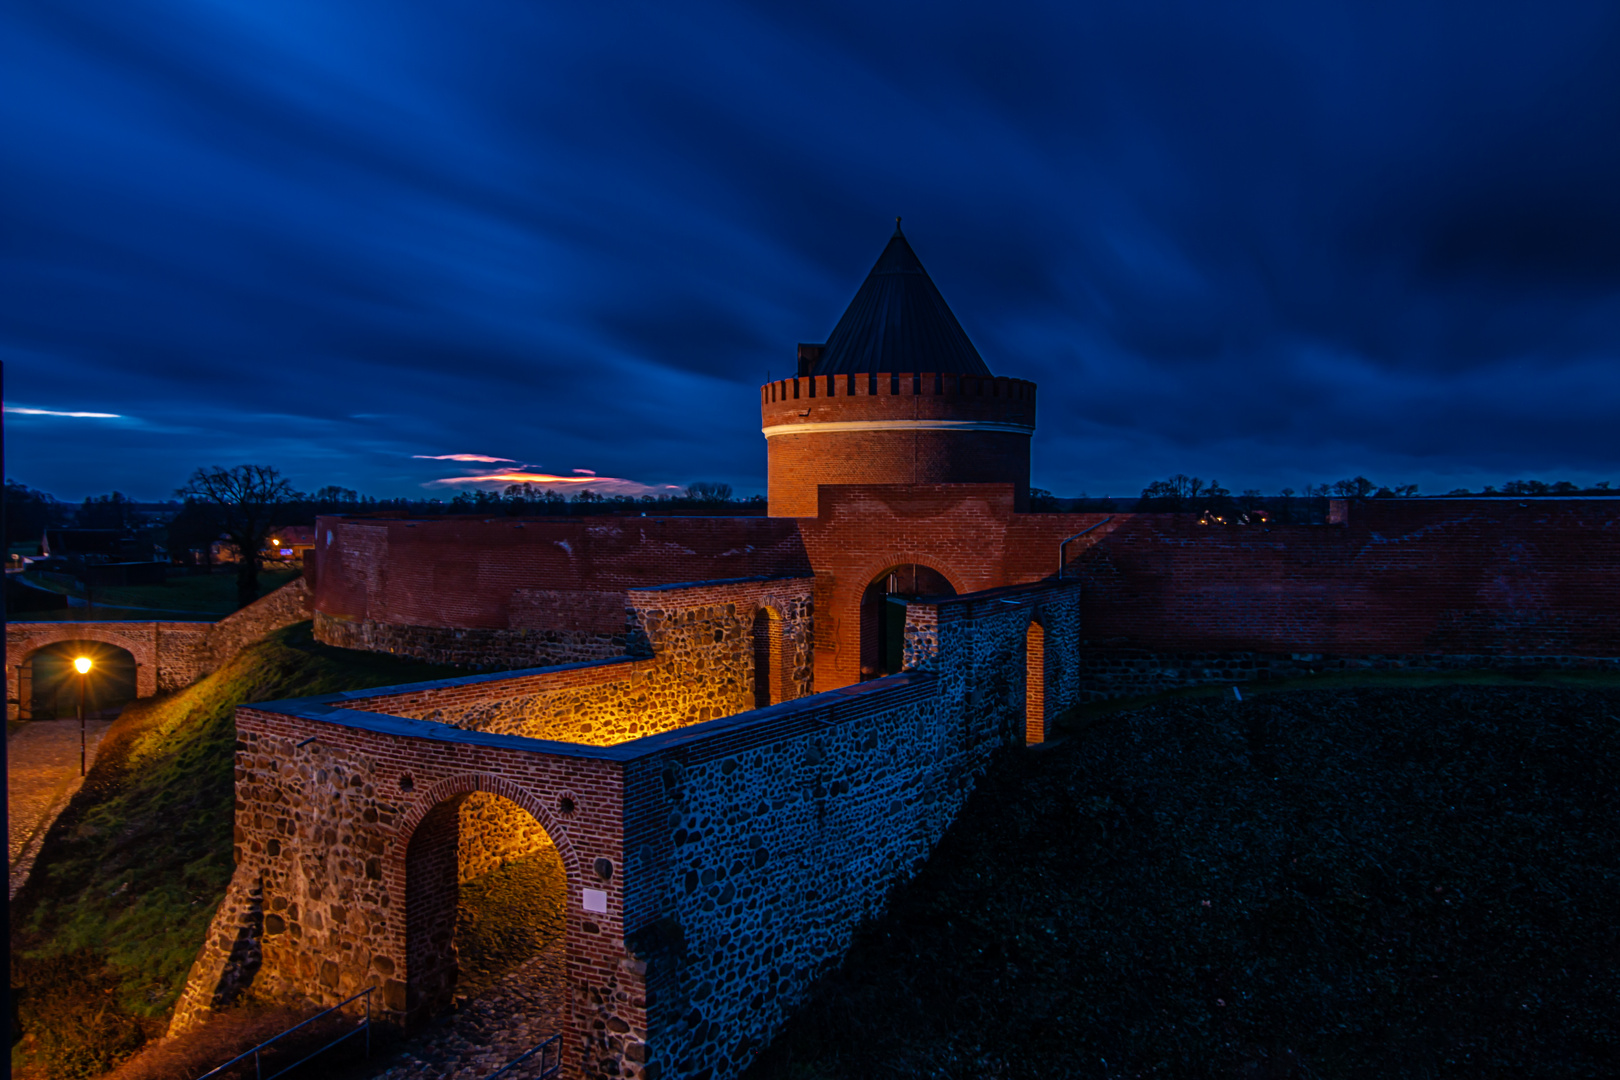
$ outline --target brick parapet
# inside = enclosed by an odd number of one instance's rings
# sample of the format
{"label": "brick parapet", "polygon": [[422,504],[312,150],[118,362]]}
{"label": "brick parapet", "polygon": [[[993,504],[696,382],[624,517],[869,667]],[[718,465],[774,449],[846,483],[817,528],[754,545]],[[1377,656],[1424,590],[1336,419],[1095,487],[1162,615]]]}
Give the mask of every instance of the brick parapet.
{"label": "brick parapet", "polygon": [[808,376],[774,381],[760,387],[762,427],[846,421],[897,419],[938,419],[1010,423],[1035,428],[1037,385],[1030,381],[1003,376],[980,376],[956,373],[881,373]]}

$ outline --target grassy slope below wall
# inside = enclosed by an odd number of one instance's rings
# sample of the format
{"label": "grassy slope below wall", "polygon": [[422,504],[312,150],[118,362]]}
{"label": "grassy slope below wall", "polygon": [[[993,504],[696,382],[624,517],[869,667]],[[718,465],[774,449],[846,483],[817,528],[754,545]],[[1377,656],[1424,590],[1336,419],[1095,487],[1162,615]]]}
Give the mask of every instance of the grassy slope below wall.
{"label": "grassy slope below wall", "polygon": [[50,830],[27,886],[14,899],[12,928],[13,980],[22,987],[20,1010],[30,1039],[22,1049],[56,1058],[55,1075],[93,1075],[110,1057],[134,1048],[150,1032],[161,1029],[232,872],[234,708],[239,704],[451,676],[460,671],[330,647],[312,641],[308,622],[279,630],[197,684],[164,698],[132,703],[108,732],[87,782]]}
{"label": "grassy slope below wall", "polygon": [[865,1078],[1230,1077],[1234,1078],[1589,1077],[1620,1075],[1620,797],[1620,690],[1518,686],[1341,689],[1171,701],[1105,715],[1056,746],[999,758],[924,871],[898,893],[886,918],[864,929],[845,963],[748,1074],[749,1080],[861,1080]]}

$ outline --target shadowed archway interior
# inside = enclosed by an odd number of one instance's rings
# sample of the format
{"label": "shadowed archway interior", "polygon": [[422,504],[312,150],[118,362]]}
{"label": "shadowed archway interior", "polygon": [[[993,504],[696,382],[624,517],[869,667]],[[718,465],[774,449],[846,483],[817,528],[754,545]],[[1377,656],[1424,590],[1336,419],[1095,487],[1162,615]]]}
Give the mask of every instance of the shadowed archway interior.
{"label": "shadowed archway interior", "polygon": [[562,993],[566,873],[553,841],[535,818],[511,800],[484,791],[449,798],[432,809],[413,832],[406,854],[406,971],[408,1021],[423,1023],[460,1000],[476,998],[511,975],[535,982],[554,982]]}
{"label": "shadowed archway interior", "polygon": [[860,612],[861,676],[863,680],[881,677],[901,671],[903,663],[904,633],[907,600],[925,596],[955,596],[956,592],[944,574],[926,565],[909,563],[893,566],[875,576],[863,593]]}
{"label": "shadowed archway interior", "polygon": [[74,669],[74,659],[87,656],[93,665],[84,677],[85,707],[87,717],[115,717],[127,702],[137,697],[135,658],[128,650],[107,643],[92,641],[62,641],[40,648],[24,661],[19,669],[19,699],[24,717],[37,720],[76,717],[80,675]]}

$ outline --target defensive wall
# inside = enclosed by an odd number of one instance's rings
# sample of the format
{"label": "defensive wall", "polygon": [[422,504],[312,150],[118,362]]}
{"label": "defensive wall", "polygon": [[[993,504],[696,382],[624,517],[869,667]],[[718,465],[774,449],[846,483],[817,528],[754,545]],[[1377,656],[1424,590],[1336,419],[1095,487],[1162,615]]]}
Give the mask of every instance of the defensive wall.
{"label": "defensive wall", "polygon": [[626,591],[677,582],[810,573],[794,523],[760,518],[669,518],[651,517],[397,520],[318,518],[315,550],[316,636],[329,644],[409,655],[434,663],[507,669],[608,658],[635,649],[626,620]]}
{"label": "defensive wall", "polygon": [[[1620,499],[1374,499],[1348,502],[1333,524],[1201,524],[1195,514],[1057,514],[1017,512],[1015,484],[861,484],[820,487],[816,516],[787,519],[659,519],[660,572],[682,580],[680,549],[693,551],[695,565],[747,562],[750,574],[814,573],[814,688],[820,692],[861,679],[861,608],[867,587],[893,568],[915,563],[938,571],[958,594],[1054,577],[1063,540],[1083,532],[1068,548],[1066,573],[1085,583],[1087,696],[1114,696],[1206,681],[1230,681],[1349,664],[1419,667],[1544,664],[1601,666],[1620,652]],[[404,634],[476,635],[478,619],[460,617],[449,597],[436,617],[429,586],[400,593],[399,580],[429,582],[439,567],[460,560],[469,579],[506,575],[506,593],[482,597],[479,620],[507,619],[532,560],[555,558],[559,539],[568,539],[574,564],[593,573],[574,594],[599,613],[598,632],[630,646],[628,623],[612,615],[623,602],[617,559],[633,559],[642,518],[591,519],[602,537],[586,534],[584,523],[529,522],[521,532],[506,522],[456,524],[456,544],[419,544],[442,525],[389,523],[389,545],[375,549],[375,591],[354,582],[347,554],[319,567],[317,618],[346,619],[357,611]],[[560,572],[543,581],[566,611],[570,592]],[[463,662],[499,664],[500,653],[467,646]],[[327,518],[340,538],[356,523]]]}
{"label": "defensive wall", "polygon": [[[704,721],[640,698],[634,677],[678,641],[692,644],[678,670],[701,670],[695,661],[727,656],[737,611],[805,582],[699,583],[648,593],[639,609],[654,655],[241,707],[238,711],[236,873],[175,1013],[171,1031],[183,1031],[238,994],[333,1003],[366,986],[378,987],[380,1008],[395,1020],[433,1010],[453,989],[451,924],[459,880],[527,839],[515,816],[543,829],[561,859],[567,880],[565,947],[571,1022],[564,1045],[568,1076],[734,1078],[803,1000],[817,977],[839,961],[860,921],[880,913],[891,890],[925,860],[997,748],[1035,737],[1077,694],[1078,669],[1057,658],[1073,655],[1079,631],[1079,587],[1057,582],[908,604],[907,670],[898,675]],[[555,738],[577,732],[568,701],[583,686],[605,707],[655,720],[595,731],[596,744]],[[493,841],[477,833],[494,805]]]}
{"label": "defensive wall", "polygon": [[66,621],[8,622],[6,626],[6,695],[8,720],[27,715],[29,703],[22,700],[22,672],[40,649],[65,641],[93,641],[127,650],[134,659],[138,698],[182,688],[214,670],[249,643],[278,628],[310,617],[313,595],[304,579],[298,579],[218,622],[138,621]]}
{"label": "defensive wall", "polygon": [[1354,501],[1343,508],[1335,525],[1200,525],[1195,515],[1121,515],[1109,524],[1107,539],[1086,549],[1069,570],[1086,584],[1083,661],[1087,698],[1146,693],[1181,685],[1236,682],[1345,669],[1620,668],[1620,498],[1551,500],[1458,499]]}

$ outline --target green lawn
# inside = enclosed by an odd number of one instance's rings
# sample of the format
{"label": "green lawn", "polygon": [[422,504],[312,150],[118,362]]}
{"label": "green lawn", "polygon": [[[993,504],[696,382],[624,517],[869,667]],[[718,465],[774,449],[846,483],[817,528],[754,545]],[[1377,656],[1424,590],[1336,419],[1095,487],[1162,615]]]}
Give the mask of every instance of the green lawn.
{"label": "green lawn", "polygon": [[[97,607],[144,608],[219,616],[228,615],[237,609],[236,577],[233,572],[191,575],[171,571],[171,576],[163,584],[122,586],[94,586],[91,598]],[[259,574],[259,593],[261,597],[300,576],[302,571],[297,569],[276,569]],[[42,578],[38,575],[27,575],[30,581],[53,591],[82,598],[84,591],[79,586]]]}

